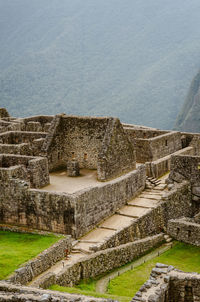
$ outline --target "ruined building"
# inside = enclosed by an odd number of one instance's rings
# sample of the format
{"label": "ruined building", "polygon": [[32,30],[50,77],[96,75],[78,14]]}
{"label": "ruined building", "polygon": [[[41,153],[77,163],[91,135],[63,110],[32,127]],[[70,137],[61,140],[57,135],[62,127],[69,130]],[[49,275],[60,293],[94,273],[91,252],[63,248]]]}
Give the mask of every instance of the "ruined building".
{"label": "ruined building", "polygon": [[[126,263],[150,249],[163,240],[164,232],[174,238],[200,246],[200,134],[184,133],[173,131],[163,131],[142,126],[123,124],[117,118],[105,117],[81,117],[62,114],[54,116],[37,116],[25,118],[11,118],[5,108],[0,108],[0,223],[2,229],[24,227],[28,230],[47,231],[69,235],[74,239],[68,238],[52,251],[41,256],[40,263],[34,261],[18,271],[10,278],[10,283],[0,281],[0,301],[72,301],[72,297],[68,295],[54,297],[41,289],[37,290],[29,286],[46,288],[51,284],[68,285],[76,284],[82,278],[93,277]],[[140,292],[132,301],[174,301],[200,301],[200,279],[199,275],[185,277],[184,273],[170,272],[165,265],[162,272],[165,276],[159,279],[166,285],[154,293],[154,300],[149,300],[148,291]],[[67,266],[57,274],[45,273],[53,264],[62,259],[66,246],[70,251],[79,252],[89,256],[83,262],[80,257],[74,269],[74,263]],[[94,261],[101,258],[102,265],[95,266]],[[48,300],[39,300],[43,294],[48,296]],[[93,232],[95,240],[91,239]],[[44,273],[41,278],[35,278]],[[17,283],[30,287],[16,285]],[[12,300],[13,294],[17,300]],[[80,301],[87,299],[79,297]],[[31,300],[30,295],[36,297]],[[16,292],[20,293],[17,298]]]}

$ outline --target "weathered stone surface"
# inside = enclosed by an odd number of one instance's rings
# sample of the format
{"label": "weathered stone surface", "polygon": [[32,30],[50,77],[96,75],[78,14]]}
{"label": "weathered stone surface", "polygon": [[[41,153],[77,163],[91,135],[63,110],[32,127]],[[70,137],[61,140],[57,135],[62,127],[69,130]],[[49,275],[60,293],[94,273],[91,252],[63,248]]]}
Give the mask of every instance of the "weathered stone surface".
{"label": "weathered stone surface", "polygon": [[192,212],[191,201],[191,193],[189,184],[185,181],[184,183],[176,185],[174,189],[169,192],[162,198],[162,202],[160,203],[154,208],[141,217],[135,220],[127,227],[119,231],[107,238],[105,243],[103,242],[96,246],[95,250],[99,249],[103,249],[115,246],[117,242],[126,243],[137,239],[146,237],[147,234],[150,235],[158,233],[162,230],[166,230],[168,221],[171,219],[179,218],[183,216],[191,216]]}
{"label": "weathered stone surface", "polygon": [[[85,279],[94,278],[94,277],[110,271],[113,269],[121,266],[132,261],[133,259],[138,257],[144,254],[153,247],[154,247],[162,243],[163,239],[163,234],[157,235],[133,242],[128,243],[117,247],[104,250],[93,254],[82,259],[78,262],[69,266],[64,268],[61,273],[58,274],[56,278],[56,283],[62,286],[72,286],[78,283],[81,279],[81,278]],[[146,285],[150,286],[151,282]]]}
{"label": "weathered stone surface", "polygon": [[74,116],[68,116],[63,114],[55,116],[43,147],[44,155],[48,156],[50,170],[52,170],[64,167],[69,160],[73,160],[78,161],[80,168],[97,169],[98,179],[101,181],[105,181],[113,178],[135,169],[135,155],[134,148],[128,139],[119,120],[115,118],[80,117]]}
{"label": "weathered stone surface", "polygon": [[67,164],[67,172],[68,176],[73,177],[79,176],[80,174],[80,170],[79,163],[76,161],[68,161]]}
{"label": "weathered stone surface", "polygon": [[45,301],[52,302],[101,302],[112,301],[114,302],[114,300],[102,298],[97,298],[86,296],[74,294],[62,293],[52,291],[33,288],[29,287],[10,284],[9,283],[4,281],[0,281],[0,301],[3,302],[37,302]]}
{"label": "weathered stone surface", "polygon": [[41,253],[35,258],[29,261],[24,267],[17,269],[13,275],[8,280],[14,283],[19,283],[24,285],[31,281],[33,281],[31,280],[45,271],[57,262],[65,257],[66,252],[65,254],[66,248],[69,252],[72,248],[71,243],[71,238],[72,237],[68,236],[64,239],[60,240],[49,248],[45,250]]}
{"label": "weathered stone surface", "polygon": [[195,220],[190,220],[186,219],[182,218],[184,219],[169,220],[168,225],[167,231],[169,235],[177,240],[182,241],[187,243],[197,245],[195,246],[200,246],[200,224],[195,222]]}

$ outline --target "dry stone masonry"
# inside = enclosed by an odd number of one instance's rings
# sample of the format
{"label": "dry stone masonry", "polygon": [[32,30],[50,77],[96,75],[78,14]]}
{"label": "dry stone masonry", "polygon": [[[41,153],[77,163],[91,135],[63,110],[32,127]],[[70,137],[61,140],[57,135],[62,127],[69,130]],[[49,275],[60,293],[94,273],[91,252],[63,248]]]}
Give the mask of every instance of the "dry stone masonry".
{"label": "dry stone masonry", "polygon": [[152,271],[149,279],[140,289],[136,294],[132,300],[132,302],[196,302],[200,301],[200,275],[196,273],[185,273],[176,269],[172,266],[169,266],[161,263],[157,263],[155,268]]}
{"label": "dry stone masonry", "polygon": [[[5,108],[0,108],[0,224],[4,227],[33,229],[71,235],[80,252],[83,246],[89,244],[84,252],[90,255],[68,267],[58,274],[48,273],[42,281],[42,286],[46,287],[50,284],[72,285],[84,278],[92,277],[121,265],[140,255],[162,241],[163,235],[157,235],[167,231],[173,238],[199,246],[200,212],[200,134],[163,131],[142,126],[123,124],[117,118],[107,117],[81,117],[62,114],[51,116],[35,116],[24,118],[11,118]],[[14,282],[25,284],[38,278],[64,257],[65,249],[75,251],[71,244],[71,239],[67,238],[47,250],[15,272],[8,282],[0,282],[0,301],[104,301],[104,299],[96,299],[57,293],[15,285]],[[168,301],[199,302],[200,283],[198,274],[185,274],[159,263],[152,273],[150,279],[136,295],[132,301],[166,302]],[[100,230],[107,234],[98,241],[91,242],[89,230],[99,235]],[[162,183],[154,179],[162,176]],[[58,189],[58,184],[62,183],[62,187]],[[170,172],[169,177],[163,175]]]}

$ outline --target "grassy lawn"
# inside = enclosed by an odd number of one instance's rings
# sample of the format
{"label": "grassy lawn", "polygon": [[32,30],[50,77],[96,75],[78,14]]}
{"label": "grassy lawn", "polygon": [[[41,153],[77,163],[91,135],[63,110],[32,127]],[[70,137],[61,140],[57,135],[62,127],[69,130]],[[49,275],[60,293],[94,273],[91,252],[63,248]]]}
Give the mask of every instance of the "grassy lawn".
{"label": "grassy lawn", "polygon": [[173,248],[167,251],[161,255],[137,267],[132,270],[128,271],[121,275],[111,280],[107,290],[109,294],[126,296],[133,297],[136,292],[137,292],[144,282],[148,279],[152,269],[157,262],[163,263],[174,266],[179,269],[188,272],[196,272],[200,273],[200,248],[190,245],[178,242],[174,246]]}
{"label": "grassy lawn", "polygon": [[132,299],[130,297],[124,296],[126,297],[114,295],[108,294],[101,294],[96,292],[95,289],[95,281],[91,281],[90,283],[82,283],[76,287],[64,287],[57,285],[53,285],[49,288],[52,290],[53,290],[70,293],[79,294],[89,296],[93,296],[93,297],[110,299],[117,300],[121,302],[128,302]]}
{"label": "grassy lawn", "polygon": [[0,231],[0,280],[7,277],[16,269],[22,264],[27,261],[34,257],[47,248],[56,242],[61,239],[61,237],[50,235],[46,236],[34,234],[19,233],[3,231]]}
{"label": "grassy lawn", "polygon": [[161,255],[137,267],[132,270],[126,272],[115,278],[110,281],[106,295],[99,294],[95,291],[96,281],[94,280],[87,281],[83,281],[77,286],[72,288],[66,287],[61,287],[57,285],[53,285],[50,289],[55,290],[72,293],[95,296],[96,297],[101,297],[113,299],[123,302],[129,302],[142,285],[143,283],[147,281],[150,275],[152,269],[158,261],[165,264],[172,265],[181,270],[188,272],[196,272],[200,273],[200,248],[190,245],[178,242],[176,242],[172,248]]}

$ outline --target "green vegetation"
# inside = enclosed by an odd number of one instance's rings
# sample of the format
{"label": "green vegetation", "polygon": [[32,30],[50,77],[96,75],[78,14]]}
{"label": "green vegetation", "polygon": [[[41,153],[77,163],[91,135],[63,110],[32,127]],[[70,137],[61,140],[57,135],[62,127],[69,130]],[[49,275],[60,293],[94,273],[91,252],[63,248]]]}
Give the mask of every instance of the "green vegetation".
{"label": "green vegetation", "polygon": [[200,48],[199,37],[199,0],[160,1],[156,0],[128,0],[124,1],[116,0],[73,0],[42,0],[29,1],[25,0],[0,0],[0,18],[1,22],[0,33],[0,105],[7,107],[12,115],[20,116],[38,114],[53,114],[63,112],[70,114],[103,115],[117,116],[123,121],[164,128],[172,128],[177,114],[184,99],[190,82],[198,68]]}
{"label": "green vegetation", "polygon": [[127,272],[116,278],[111,281],[108,288],[108,293],[115,295],[122,295],[131,297],[137,292],[142,285],[148,278],[150,274],[152,269],[157,262],[163,263],[174,266],[179,269],[188,272],[192,272],[196,271],[196,272],[200,273],[200,248],[189,245],[182,243],[176,243],[174,247],[161,255],[139,266],[132,270]]}
{"label": "green vegetation", "polygon": [[22,264],[27,261],[34,257],[47,248],[56,242],[62,238],[52,235],[44,236],[42,235],[22,233],[9,232],[5,231],[0,231],[0,280],[4,279]]}
{"label": "green vegetation", "polygon": [[79,294],[83,295],[96,297],[99,298],[105,298],[110,299],[117,300],[121,302],[128,302],[132,299],[130,297],[124,296],[115,295],[107,294],[101,294],[96,292],[95,289],[95,283],[96,282],[92,281],[92,286],[89,285],[91,284],[83,283],[82,283],[76,287],[62,287],[58,285],[53,285],[49,288],[52,290],[60,291],[63,292]]}
{"label": "green vegetation", "polygon": [[95,292],[96,280],[83,281],[76,287],[71,288],[67,287],[61,287],[57,285],[53,285],[50,289],[74,293],[94,296],[111,298],[116,297],[114,298],[120,301],[130,301],[133,296],[139,289],[142,285],[149,277],[151,271],[157,262],[164,263],[170,265],[172,265],[181,270],[189,272],[196,272],[200,273],[200,248],[190,245],[178,242],[174,244],[173,248],[167,251],[161,255],[137,267],[132,270],[128,271],[113,279],[109,282],[108,290],[106,295],[102,295]]}

